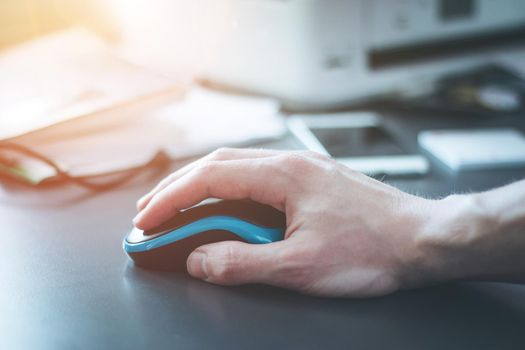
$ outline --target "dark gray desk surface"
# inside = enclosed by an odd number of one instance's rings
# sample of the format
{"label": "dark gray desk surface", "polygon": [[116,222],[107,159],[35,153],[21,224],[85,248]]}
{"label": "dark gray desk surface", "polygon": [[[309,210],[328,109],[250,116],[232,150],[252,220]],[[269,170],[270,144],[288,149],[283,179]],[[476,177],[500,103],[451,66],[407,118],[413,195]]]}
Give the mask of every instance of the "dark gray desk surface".
{"label": "dark gray desk surface", "polygon": [[[361,349],[525,349],[525,286],[506,284],[468,283],[433,287],[370,300],[319,299],[265,286],[226,288],[207,284],[179,274],[147,271],[132,267],[121,248],[122,237],[130,228],[135,200],[156,182],[159,178],[147,180],[140,179],[117,190],[93,196],[72,186],[34,191],[9,182],[0,185],[0,213],[2,250],[0,257],[0,349],[97,349],[101,348],[252,349],[271,349],[275,348],[306,349],[350,348]],[[476,191],[498,186],[524,177],[525,170],[497,171],[453,176],[435,167],[428,176],[410,179],[385,179],[402,189],[423,195],[440,196],[453,191]],[[414,132],[423,125],[418,117],[406,117],[400,125],[391,117],[392,126],[412,147],[415,143]],[[506,120],[485,119],[483,126],[502,122],[515,123],[517,116]],[[441,122],[427,121],[427,127],[439,127]],[[465,123],[471,125],[479,122],[472,120]],[[455,127],[462,123],[450,121]]]}

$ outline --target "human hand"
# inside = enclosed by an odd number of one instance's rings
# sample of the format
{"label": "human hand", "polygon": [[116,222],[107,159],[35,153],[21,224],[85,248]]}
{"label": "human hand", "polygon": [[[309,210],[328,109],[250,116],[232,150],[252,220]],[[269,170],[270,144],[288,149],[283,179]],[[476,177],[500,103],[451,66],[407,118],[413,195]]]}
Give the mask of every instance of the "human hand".
{"label": "human hand", "polygon": [[328,296],[348,296],[361,297],[383,295],[417,283],[411,277],[421,275],[420,266],[425,254],[417,238],[434,210],[437,202],[413,196],[340,165],[328,157],[310,152],[290,152],[263,150],[221,149],[187,166],[169,176],[138,202],[139,213],[134,221],[138,228],[147,229],[157,226],[180,211],[210,197],[226,199],[249,199],[273,206],[287,215],[287,228],[284,241],[261,245],[255,245],[239,242],[220,242],[199,247],[189,257],[187,262],[188,272],[193,276],[215,284],[232,285],[251,283],[262,283],[294,289],[309,294]]}

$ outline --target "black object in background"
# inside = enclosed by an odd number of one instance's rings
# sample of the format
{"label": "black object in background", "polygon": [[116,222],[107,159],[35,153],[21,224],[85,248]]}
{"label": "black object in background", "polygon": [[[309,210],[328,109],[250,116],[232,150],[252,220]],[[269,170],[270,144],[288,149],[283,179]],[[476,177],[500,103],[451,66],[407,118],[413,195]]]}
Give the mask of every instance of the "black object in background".
{"label": "black object in background", "polygon": [[315,135],[331,156],[338,158],[369,156],[379,156],[400,155],[407,154],[388,132],[379,126],[369,126],[367,127],[329,128],[310,128],[311,132]]}
{"label": "black object in background", "polygon": [[475,4],[476,6],[475,0],[441,0],[439,3],[439,10],[440,18],[444,20],[444,21],[461,19],[468,18],[474,15],[476,9]]}
{"label": "black object in background", "polygon": [[452,74],[444,77],[436,83],[436,87],[432,93],[416,97],[402,98],[396,97],[376,100],[373,105],[390,111],[394,109],[415,111],[419,110],[442,113],[446,115],[453,115],[459,113],[473,114],[483,116],[492,116],[515,113],[525,111],[525,80],[516,72],[508,68],[494,64],[490,64],[457,74]]}

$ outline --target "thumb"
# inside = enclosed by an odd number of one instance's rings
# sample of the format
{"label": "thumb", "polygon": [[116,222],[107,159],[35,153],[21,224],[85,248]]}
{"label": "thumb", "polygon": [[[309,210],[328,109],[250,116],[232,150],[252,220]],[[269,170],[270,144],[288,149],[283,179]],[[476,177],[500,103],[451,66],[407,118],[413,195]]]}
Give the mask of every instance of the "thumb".
{"label": "thumb", "polygon": [[189,255],[187,262],[187,267],[188,271],[193,277],[205,280],[212,283],[224,285],[236,285],[250,283],[269,283],[272,277],[277,271],[278,263],[276,257],[283,242],[278,242],[266,244],[251,244],[235,241],[224,241],[205,245],[198,248]]}

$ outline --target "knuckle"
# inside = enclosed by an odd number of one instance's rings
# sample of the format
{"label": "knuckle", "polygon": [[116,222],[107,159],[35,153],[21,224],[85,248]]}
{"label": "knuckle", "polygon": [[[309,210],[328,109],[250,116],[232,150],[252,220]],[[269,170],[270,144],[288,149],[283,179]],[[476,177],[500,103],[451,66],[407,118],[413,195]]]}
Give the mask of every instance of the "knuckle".
{"label": "knuckle", "polygon": [[211,258],[213,259],[208,259],[208,269],[210,277],[212,277],[214,281],[221,283],[227,283],[232,281],[235,276],[236,267],[238,263],[238,258],[237,250],[234,244],[228,244],[222,246],[217,253]]}
{"label": "knuckle", "polygon": [[308,158],[310,158],[320,160],[331,160],[332,158],[324,154],[319,153],[314,151],[308,150],[306,151],[301,151],[300,153],[303,157]]}
{"label": "knuckle", "polygon": [[217,149],[210,154],[209,159],[216,160],[223,160],[231,158],[233,151],[233,149],[231,148],[225,147],[221,147]]}
{"label": "knuckle", "polygon": [[161,181],[159,182],[158,187],[164,186],[174,181],[179,175],[179,173],[177,172],[173,172]]}
{"label": "knuckle", "polygon": [[204,176],[204,177],[212,173],[216,168],[217,164],[215,161],[207,160],[206,160],[197,165],[193,172],[195,172],[197,176]]}
{"label": "knuckle", "polygon": [[313,151],[305,151],[305,152],[304,156],[311,159],[318,161],[317,163],[321,164],[328,169],[336,167],[339,165],[335,159],[328,155],[320,153]]}
{"label": "knuckle", "polygon": [[301,153],[291,153],[282,157],[281,161],[285,169],[289,169],[293,171],[293,172],[306,173],[310,172],[317,168],[317,166],[314,161],[310,158]]}
{"label": "knuckle", "polygon": [[313,151],[305,151],[300,154],[307,159],[313,164],[319,168],[329,173],[333,173],[340,170],[340,164],[334,159],[330,156]]}
{"label": "knuckle", "polygon": [[329,176],[335,175],[341,172],[342,170],[342,165],[336,161],[332,159],[329,160],[331,161],[323,163],[323,167]]}
{"label": "knuckle", "polygon": [[170,174],[157,183],[157,184],[153,190],[150,192],[153,192],[169,184],[175,180],[178,174],[178,171],[175,171]]}

